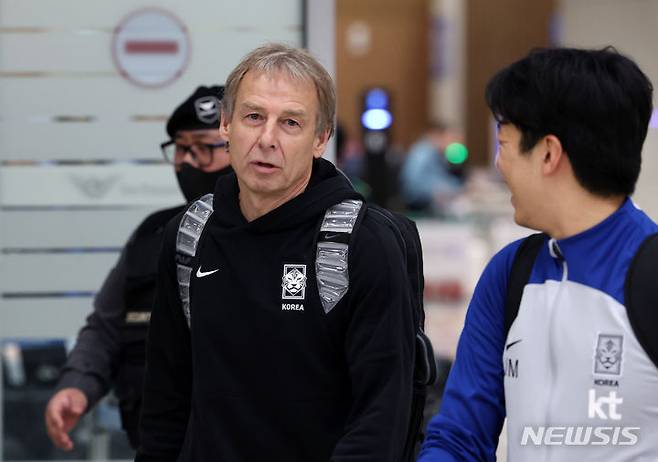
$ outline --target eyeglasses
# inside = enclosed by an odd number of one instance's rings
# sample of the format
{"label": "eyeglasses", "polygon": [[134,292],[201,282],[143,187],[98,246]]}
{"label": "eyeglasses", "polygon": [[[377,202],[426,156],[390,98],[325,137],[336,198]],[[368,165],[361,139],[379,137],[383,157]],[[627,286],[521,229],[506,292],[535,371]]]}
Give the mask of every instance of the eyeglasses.
{"label": "eyeglasses", "polygon": [[189,152],[192,157],[201,168],[209,165],[212,163],[215,150],[226,146],[225,142],[215,143],[217,144],[196,143],[192,145],[185,145],[177,143],[173,140],[170,140],[160,145],[164,158],[168,163],[175,164],[180,163],[180,160]]}

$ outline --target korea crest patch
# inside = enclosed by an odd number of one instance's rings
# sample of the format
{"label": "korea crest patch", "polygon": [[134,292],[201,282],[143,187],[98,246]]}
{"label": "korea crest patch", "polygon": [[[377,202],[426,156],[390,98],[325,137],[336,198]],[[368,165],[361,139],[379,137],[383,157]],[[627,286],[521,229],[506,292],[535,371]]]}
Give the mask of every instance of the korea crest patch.
{"label": "korea crest patch", "polygon": [[305,298],[306,278],[306,265],[302,264],[284,264],[282,283],[282,299],[289,299],[300,300]]}
{"label": "korea crest patch", "polygon": [[594,374],[621,375],[623,344],[623,335],[615,335],[599,334],[597,341],[595,353],[595,360]]}

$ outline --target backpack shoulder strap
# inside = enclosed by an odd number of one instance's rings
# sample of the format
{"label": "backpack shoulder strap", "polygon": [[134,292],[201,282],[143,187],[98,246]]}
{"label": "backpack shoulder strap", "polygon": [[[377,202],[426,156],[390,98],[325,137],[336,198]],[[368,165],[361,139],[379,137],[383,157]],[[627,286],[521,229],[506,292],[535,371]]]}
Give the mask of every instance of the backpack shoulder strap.
{"label": "backpack shoulder strap", "polygon": [[179,224],[176,241],[176,256],[178,288],[183,310],[188,326],[191,327],[190,300],[189,293],[190,283],[194,262],[197,257],[197,249],[204,228],[213,211],[213,194],[207,194],[191,204],[185,212]]}
{"label": "backpack shoulder strap", "polygon": [[540,249],[545,241],[547,235],[543,233],[537,233],[529,236],[523,240],[516,252],[509,276],[504,320],[505,324],[505,337],[517,316],[522,298],[523,290],[530,277],[533,266]]}
{"label": "backpack shoulder strap", "polygon": [[350,239],[353,231],[363,218],[363,214],[366,208],[361,200],[347,199],[327,209],[321,224],[317,244],[315,265],[317,284],[321,302],[325,313],[329,313],[343,297],[349,288],[348,255]]}
{"label": "backpack shoulder strap", "polygon": [[658,232],[646,238],[633,258],[626,276],[625,287],[625,303],[631,326],[636,337],[643,348],[656,367],[658,367],[658,336],[656,330],[658,323]]}

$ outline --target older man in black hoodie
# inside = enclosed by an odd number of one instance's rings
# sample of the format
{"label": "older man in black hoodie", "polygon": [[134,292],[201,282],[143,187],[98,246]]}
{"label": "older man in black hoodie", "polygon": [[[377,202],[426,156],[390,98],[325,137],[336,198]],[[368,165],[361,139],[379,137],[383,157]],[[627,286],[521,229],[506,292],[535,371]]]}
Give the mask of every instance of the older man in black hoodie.
{"label": "older man in black hoodie", "polygon": [[222,132],[228,147],[234,173],[218,180],[213,198],[205,200],[214,209],[197,244],[194,264],[188,271],[190,299],[179,284],[185,265],[177,251],[180,215],[168,224],[160,263],[158,289],[148,341],[147,371],[142,419],[143,442],[136,461],[206,461],[239,462],[263,460],[294,462],[329,461],[400,461],[407,431],[412,388],[414,349],[414,326],[404,258],[391,228],[382,225],[374,213],[366,213],[349,249],[349,290],[335,306],[322,300],[315,272],[318,230],[327,209],[347,199],[362,199],[333,165],[321,158],[333,130],[335,91],[331,77],[307,52],[275,44],[251,51],[228,77],[223,103]]}

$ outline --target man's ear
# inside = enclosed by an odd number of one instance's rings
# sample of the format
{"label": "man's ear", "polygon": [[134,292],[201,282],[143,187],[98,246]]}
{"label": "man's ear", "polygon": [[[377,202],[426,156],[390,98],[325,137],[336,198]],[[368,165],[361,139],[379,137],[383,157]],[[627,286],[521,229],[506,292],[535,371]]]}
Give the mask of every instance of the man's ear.
{"label": "man's ear", "polygon": [[219,129],[220,133],[220,135],[225,142],[229,142],[230,125],[230,121],[226,118],[225,119],[224,114],[222,114],[222,116]]}
{"label": "man's ear", "polygon": [[543,151],[542,156],[542,172],[546,175],[551,175],[558,171],[558,170],[563,163],[567,161],[567,156],[559,139],[554,135],[549,134],[545,136],[541,142]]}
{"label": "man's ear", "polygon": [[313,148],[313,157],[318,158],[322,156],[325,150],[331,134],[331,129],[326,129],[320,134],[315,137]]}

